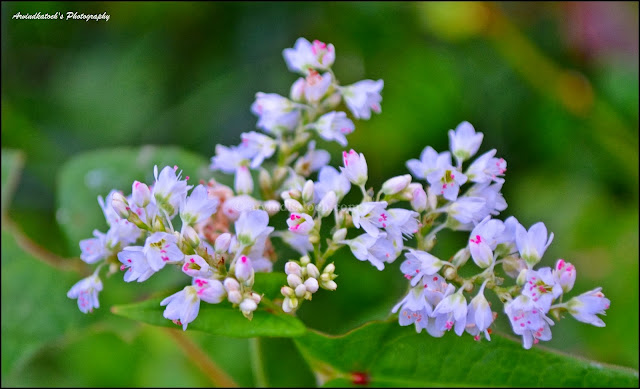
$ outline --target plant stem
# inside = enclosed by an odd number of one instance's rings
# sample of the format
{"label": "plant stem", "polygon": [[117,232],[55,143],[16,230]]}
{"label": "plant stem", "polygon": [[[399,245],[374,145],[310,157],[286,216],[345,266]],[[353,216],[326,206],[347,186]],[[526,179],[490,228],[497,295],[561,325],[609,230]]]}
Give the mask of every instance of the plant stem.
{"label": "plant stem", "polygon": [[254,376],[256,387],[267,387],[267,382],[266,373],[262,359],[261,349],[260,344],[260,338],[250,338],[249,341],[251,364]]}

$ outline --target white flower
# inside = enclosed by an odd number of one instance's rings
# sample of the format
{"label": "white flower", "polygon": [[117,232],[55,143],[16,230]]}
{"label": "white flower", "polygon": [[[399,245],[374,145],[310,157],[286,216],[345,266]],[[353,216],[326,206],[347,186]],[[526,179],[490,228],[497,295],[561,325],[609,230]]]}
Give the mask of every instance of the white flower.
{"label": "white flower", "polygon": [[252,210],[256,210],[260,206],[260,202],[248,195],[239,195],[226,200],[223,204],[222,209],[223,214],[231,221],[235,221],[239,218],[241,214]]}
{"label": "white flower", "polygon": [[67,297],[74,299],[78,299],[77,303],[80,310],[82,313],[92,312],[94,308],[99,308],[98,293],[102,290],[103,286],[101,281],[97,275],[95,274],[81,280],[72,286],[72,288],[67,292]]}
{"label": "white flower", "polygon": [[467,318],[466,323],[465,330],[474,337],[475,341],[480,339],[480,333],[484,333],[487,340],[490,340],[490,336],[488,330],[487,330],[493,321],[494,320],[492,311],[487,300],[484,295],[484,289],[487,282],[486,279],[477,294],[471,301],[468,306]]}
{"label": "white flower", "polygon": [[132,198],[133,202],[139,207],[143,208],[150,202],[151,198],[151,191],[147,185],[138,181],[134,181],[132,185]]}
{"label": "white flower", "polygon": [[320,101],[326,94],[330,87],[333,80],[331,73],[328,72],[321,76],[319,73],[311,69],[308,74],[304,88],[304,95],[307,101],[312,103],[316,103]]}
{"label": "white flower", "polygon": [[466,300],[462,293],[462,289],[457,292],[452,294],[446,295],[434,309],[431,315],[435,320],[434,324],[436,329],[441,332],[454,328],[455,333],[459,336],[461,336],[465,329],[467,314],[467,305]]}
{"label": "white flower", "polygon": [[192,277],[196,277],[207,278],[213,274],[209,265],[201,256],[197,255],[187,255],[185,258],[184,264],[182,267],[183,272],[188,275]]}
{"label": "white flower", "polygon": [[354,116],[355,118],[368,120],[371,116],[371,110],[377,113],[381,112],[380,103],[382,99],[380,93],[384,85],[383,80],[374,81],[372,80],[362,80],[352,85],[339,88],[343,96],[347,106]]}
{"label": "white flower", "polygon": [[235,224],[235,231],[239,242],[245,246],[250,246],[256,243],[258,237],[266,231],[271,232],[275,229],[268,226],[269,217],[265,210],[253,210],[249,211],[243,212]]}
{"label": "white flower", "polygon": [[143,247],[139,246],[128,246],[116,255],[118,259],[122,264],[120,270],[125,271],[124,278],[125,283],[133,281],[142,282],[146,280],[156,272],[150,266],[143,252]]}
{"label": "white flower", "polygon": [[304,90],[306,83],[306,82],[305,78],[301,77],[300,77],[293,83],[290,89],[290,99],[296,102],[302,102],[303,100],[304,94]]}
{"label": "white flower", "polygon": [[550,267],[546,267],[537,270],[527,269],[525,275],[525,282],[522,288],[522,294],[530,298],[536,306],[540,307],[545,313],[548,312],[553,300],[559,297],[563,292],[562,287],[556,283]]}
{"label": "white flower", "polygon": [[333,166],[326,166],[319,170],[318,179],[314,186],[316,197],[318,199],[322,199],[330,191],[334,191],[337,196],[339,201],[351,190],[351,184],[349,180],[344,174],[339,172]]}
{"label": "white flower", "polygon": [[449,130],[450,150],[457,159],[459,166],[464,161],[476,154],[483,140],[483,133],[476,133],[474,127],[468,122],[464,121],[456,127],[456,130]]}
{"label": "white flower", "polygon": [[356,185],[361,186],[365,184],[368,178],[368,172],[366,160],[362,153],[358,154],[352,148],[348,153],[344,150],[343,155],[344,167],[340,167],[342,172],[350,182]]}
{"label": "white flower", "polygon": [[502,182],[505,180],[498,176],[503,176],[506,171],[506,161],[501,158],[494,158],[496,150],[492,149],[477,158],[469,167],[466,172],[466,174],[470,181],[478,183],[482,183],[491,181]]}
{"label": "white flower", "polygon": [[173,321],[182,326],[184,331],[186,331],[188,324],[196,318],[199,312],[200,300],[196,287],[192,286],[187,286],[182,290],[168,297],[161,301],[160,306],[167,306],[163,313],[164,317]]}
{"label": "white flower", "polygon": [[423,293],[423,288],[421,285],[410,289],[407,295],[397,304],[393,308],[391,312],[396,313],[400,308],[400,312],[398,317],[400,326],[406,326],[411,324],[415,324],[416,332],[420,332],[422,328],[426,328],[429,316],[432,312],[432,308],[427,301]]}
{"label": "white flower", "polygon": [[576,271],[575,266],[568,262],[566,262],[562,259],[559,259],[556,263],[555,270],[554,268],[553,273],[554,281],[561,286],[564,293],[568,293],[573,287],[575,282],[576,276]]}
{"label": "white flower", "polygon": [[[383,226],[389,234],[395,237],[409,239],[417,232],[419,224],[418,220],[419,214],[413,211],[400,208],[392,208],[387,210],[386,215],[386,228],[383,224]],[[379,219],[383,219],[384,212]]]}
{"label": "white flower", "polygon": [[229,147],[218,144],[215,149],[216,155],[211,158],[211,162],[210,169],[222,171],[227,174],[231,174],[235,173],[239,166],[248,166],[253,155],[251,154],[253,151],[247,148],[242,148],[234,146]]}
{"label": "white flower", "polygon": [[234,182],[234,188],[237,194],[249,194],[253,192],[254,185],[252,176],[247,166],[239,166],[236,171]]}
{"label": "white flower", "polygon": [[253,131],[241,134],[242,141],[238,147],[252,159],[250,166],[254,169],[260,166],[264,160],[270,158],[274,153],[276,149],[276,141],[269,136]]}
{"label": "white flower", "polygon": [[291,213],[290,217],[286,220],[290,231],[296,234],[304,235],[308,235],[315,225],[313,218],[309,215],[305,213]]}
{"label": "white flower", "polygon": [[384,201],[380,202],[363,202],[351,210],[354,227],[363,229],[373,237],[377,238],[380,232],[379,228],[383,228],[387,227],[388,220],[388,216],[385,212],[387,202]]}
{"label": "white flower", "polygon": [[409,252],[405,254],[406,260],[401,265],[400,269],[404,274],[407,279],[411,281],[412,286],[416,285],[425,277],[431,276],[437,273],[442,267],[444,265],[449,263],[439,260],[438,258],[427,252],[413,249],[409,249]]}
{"label": "white flower", "polygon": [[494,261],[494,257],[493,252],[498,244],[497,239],[503,232],[504,228],[504,224],[501,220],[492,219],[488,216],[475,226],[470,235],[469,244],[468,244],[471,255],[476,265],[482,268],[488,268]]}
{"label": "white flower", "polygon": [[273,93],[266,94],[259,91],[256,95],[256,99],[251,108],[252,113],[258,116],[257,128],[262,129],[268,132],[277,133],[292,131],[298,124],[300,117],[300,112],[296,105],[286,98],[277,94]]}
{"label": "white flower", "polygon": [[187,191],[193,186],[188,186],[186,180],[180,180],[181,173],[176,176],[177,165],[172,169],[171,167],[167,166],[163,168],[159,175],[158,174],[157,164],[154,168],[154,174],[155,180],[152,193],[158,207],[166,212],[170,218],[174,217],[177,214],[179,206],[184,200],[187,194]]}
{"label": "white flower", "polygon": [[331,67],[335,59],[335,47],[331,44],[326,44],[315,39],[312,45],[307,39],[300,37],[296,42],[293,48],[288,48],[283,51],[283,55],[289,70],[295,72],[306,74],[312,69],[326,70]]}
{"label": "white flower", "polygon": [[361,261],[368,261],[379,270],[384,270],[384,263],[391,263],[397,258],[396,251],[393,245],[392,241],[388,240],[385,233],[381,233],[377,239],[368,234],[362,234],[354,239],[337,242],[347,244],[356,258]]}
{"label": "white flower", "polygon": [[252,284],[255,272],[252,263],[251,259],[249,257],[242,255],[237,261],[235,265],[235,274],[236,278],[239,282],[244,283]]}
{"label": "white flower", "polygon": [[333,211],[336,206],[338,201],[335,192],[329,191],[321,200],[318,204],[317,208],[318,212],[321,217],[325,217],[329,215]]}
{"label": "white flower", "polygon": [[417,183],[415,184],[409,184],[408,189],[412,190],[411,191],[410,203],[413,210],[419,212],[421,212],[427,209],[427,202],[428,198],[426,193],[422,185]]}
{"label": "white flower", "polygon": [[333,111],[320,117],[311,127],[315,129],[322,138],[328,141],[334,140],[344,147],[348,144],[345,135],[352,133],[355,128],[354,123],[346,117],[346,113]]}
{"label": "white flower", "polygon": [[450,165],[451,157],[448,151],[443,152],[439,154],[430,146],[426,146],[421,153],[420,160],[414,159],[407,161],[406,165],[413,176],[419,179],[427,179],[427,176],[436,170],[440,166]]}
{"label": "white flower", "polygon": [[143,251],[151,268],[155,271],[158,271],[164,267],[166,263],[180,262],[184,259],[184,255],[177,245],[178,240],[175,235],[163,232],[155,232],[146,239]]}
{"label": "white flower", "polygon": [[490,184],[492,183],[488,181],[484,183],[473,185],[464,195],[468,197],[477,197],[485,199],[485,205],[479,213],[483,214],[484,216],[489,215],[498,215],[499,213],[507,208],[507,204],[501,192],[500,192],[503,184],[502,182]]}
{"label": "white flower", "polygon": [[209,198],[207,188],[203,185],[197,185],[195,188],[182,204],[180,208],[180,215],[183,225],[193,225],[202,222],[210,217],[216,211],[219,201],[217,198]]}
{"label": "white flower", "polygon": [[122,219],[113,208],[112,201],[114,194],[119,193],[115,190],[111,190],[105,199],[98,195],[98,201],[103,211],[106,220],[110,227],[110,229],[107,233],[107,246],[114,247],[119,243],[123,243],[125,245],[134,243],[143,232],[134,224],[125,219]]}
{"label": "white flower", "polygon": [[225,298],[226,292],[222,282],[214,279],[194,278],[191,284],[196,288],[196,292],[199,298],[200,299],[208,303],[215,304],[220,303]]}
{"label": "white flower", "polygon": [[510,215],[504,222],[504,229],[502,233],[497,239],[498,244],[504,247],[503,251],[506,253],[512,253],[516,248],[516,227],[520,224],[516,218]]}
{"label": "white flower", "polygon": [[446,158],[437,157],[436,166],[427,176],[427,180],[435,191],[442,195],[446,200],[454,201],[457,199],[460,187],[463,184],[467,181],[467,177],[452,166],[449,153],[445,153]]}
{"label": "white flower", "polygon": [[110,254],[110,250],[107,244],[107,235],[97,230],[93,230],[93,234],[96,238],[91,238],[80,241],[79,244],[82,252],[80,258],[87,263],[90,264],[96,263],[98,261],[105,258]]}
{"label": "white flower", "polygon": [[596,314],[606,315],[605,310],[610,308],[610,300],[604,297],[604,295],[601,291],[601,286],[590,291],[584,293],[569,300],[567,304],[569,313],[576,319],[582,322],[594,325],[600,327],[604,327],[605,323]]}
{"label": "white flower", "polygon": [[525,260],[530,267],[538,263],[553,240],[554,234],[552,233],[547,237],[547,229],[543,222],[539,222],[531,226],[528,231],[520,224],[516,225],[516,244],[521,257]]}
{"label": "white flower", "polygon": [[544,312],[528,297],[520,294],[517,298],[505,304],[505,312],[509,318],[514,332],[518,335],[522,336],[523,340],[523,348],[529,349],[540,340],[546,341],[550,340],[552,336],[550,326],[554,324],[552,320],[546,316]]}
{"label": "white flower", "polygon": [[312,139],[308,145],[307,152],[296,161],[294,168],[296,172],[304,176],[309,176],[313,172],[317,171],[326,166],[330,160],[330,155],[328,151],[320,149],[316,150],[316,142]]}
{"label": "white flower", "polygon": [[405,174],[405,175],[393,177],[384,182],[381,189],[383,193],[389,195],[393,195],[398,193],[406,189],[411,182],[411,174]]}
{"label": "white flower", "polygon": [[285,231],[278,231],[273,234],[281,239],[295,250],[302,255],[305,255],[312,251],[313,251],[313,245],[310,243],[308,235],[295,234],[287,230]]}
{"label": "white flower", "polygon": [[[449,215],[464,225],[472,223],[477,223],[483,219],[484,217],[481,212],[485,204],[485,199],[478,197],[468,197],[464,196],[464,197],[459,198],[448,207],[447,211]],[[471,225],[468,229],[469,230],[473,229],[473,225]],[[466,226],[461,227],[460,229],[466,228]]]}

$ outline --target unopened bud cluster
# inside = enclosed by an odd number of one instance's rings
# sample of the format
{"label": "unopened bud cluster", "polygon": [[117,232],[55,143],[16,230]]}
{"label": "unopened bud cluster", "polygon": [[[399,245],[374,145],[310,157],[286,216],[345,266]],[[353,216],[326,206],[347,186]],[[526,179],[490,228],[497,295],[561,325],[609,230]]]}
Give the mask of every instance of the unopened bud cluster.
{"label": "unopened bud cluster", "polygon": [[[340,247],[347,246],[355,259],[369,263],[380,271],[403,255],[401,270],[408,282],[409,292],[394,308],[401,326],[414,324],[418,332],[424,329],[433,336],[442,336],[448,331],[488,339],[496,315],[484,295],[488,289],[500,297],[515,333],[522,337],[525,348],[551,337],[552,316],[558,320],[565,311],[581,321],[604,327],[599,316],[610,306],[599,287],[563,302],[575,283],[576,269],[571,263],[559,259],[554,268],[536,268],[553,238],[543,223],[536,223],[527,230],[515,218],[493,219],[508,207],[501,192],[507,165],[494,148],[476,157],[484,136],[466,121],[449,131],[450,151],[438,152],[428,145],[417,158],[406,162],[408,173],[385,179],[379,191],[367,187],[369,169],[364,154],[351,149],[343,150],[340,169],[332,166],[329,152],[316,147],[316,140],[334,141],[346,148],[348,135],[355,131],[354,120],[367,119],[381,111],[383,80],[364,80],[342,87],[331,70],[336,58],[334,45],[302,38],[282,53],[289,70],[300,75],[291,86],[289,96],[258,92],[250,109],[257,117],[257,131],[241,133],[241,142],[234,146],[216,145],[210,169],[233,176],[233,189],[212,180],[193,187],[170,167],[154,171],[155,181],[150,186],[135,180],[129,197],[115,190],[99,201],[110,229],[106,232],[94,231],[94,238],[80,241],[81,259],[90,264],[101,262],[122,268],[125,282],[143,282],[165,267],[173,267],[193,278],[190,285],[163,300],[164,316],[185,328],[197,317],[201,301],[211,304],[228,303],[249,319],[264,303],[292,314],[320,289],[337,290],[335,264],[329,260]],[[277,256],[272,241],[275,237],[298,252],[300,257],[285,264],[286,283],[272,303],[253,287],[258,272],[271,272]],[[99,277],[100,264],[93,275],[75,284],[69,292],[84,313],[97,307],[102,284]],[[449,262],[430,254],[442,229],[470,233],[467,245],[451,253]],[[353,186],[363,194],[359,203],[346,207],[341,203]],[[288,212],[285,222],[269,227],[270,218],[282,209]],[[499,263],[513,282],[509,285],[493,271]],[[473,276],[461,277],[460,268],[474,265],[479,271]],[[181,217],[180,232],[173,228],[173,218]]]}

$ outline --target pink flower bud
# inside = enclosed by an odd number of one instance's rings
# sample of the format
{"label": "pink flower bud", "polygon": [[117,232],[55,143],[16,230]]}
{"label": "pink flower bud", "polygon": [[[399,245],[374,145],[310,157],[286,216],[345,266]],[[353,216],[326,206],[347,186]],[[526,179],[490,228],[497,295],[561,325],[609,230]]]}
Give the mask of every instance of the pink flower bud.
{"label": "pink flower bud", "polygon": [[411,174],[405,174],[407,175],[397,176],[389,179],[383,183],[382,188],[382,192],[388,195],[396,194],[404,190],[411,182]]}
{"label": "pink flower bud", "polygon": [[235,268],[235,275],[238,281],[242,283],[253,283],[254,271],[251,260],[246,256],[241,256],[237,261]]}
{"label": "pink flower bud", "polygon": [[114,210],[120,217],[124,219],[128,219],[130,207],[129,209],[128,203],[125,197],[119,192],[115,192],[112,197],[112,206]]}
{"label": "pink flower bud", "polygon": [[565,293],[569,292],[573,287],[575,282],[576,276],[576,269],[571,263],[567,262],[560,258],[556,263],[555,269],[553,272],[554,277],[556,281],[562,288]]}
{"label": "pink flower bud", "polygon": [[138,181],[135,181],[132,186],[132,198],[134,203],[139,207],[144,208],[149,202],[151,197],[151,193],[149,187],[145,184]]}

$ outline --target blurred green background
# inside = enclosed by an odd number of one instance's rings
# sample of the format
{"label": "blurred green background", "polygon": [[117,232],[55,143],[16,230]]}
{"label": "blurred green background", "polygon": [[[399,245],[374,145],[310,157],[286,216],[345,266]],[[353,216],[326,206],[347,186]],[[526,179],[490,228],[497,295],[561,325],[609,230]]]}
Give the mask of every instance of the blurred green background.
{"label": "blurred green background", "polygon": [[[525,227],[542,220],[556,236],[541,265],[552,266],[559,257],[575,264],[579,273],[573,295],[600,285],[612,302],[602,329],[566,318],[553,327],[553,338],[545,346],[600,361],[638,369],[638,2],[450,3],[322,2],[244,3],[2,2],[2,148],[23,150],[26,163],[7,216],[28,236],[53,254],[79,261],[79,247],[68,243],[57,221],[57,174],[64,163],[82,152],[119,146],[176,145],[209,159],[216,144],[238,144],[240,132],[254,130],[256,120],[249,108],[257,91],[286,94],[297,76],[287,71],[281,52],[301,36],[335,44],[337,55],[334,70],[342,85],[365,79],[384,79],[382,114],[357,123],[348,145],[367,156],[370,184],[377,187],[389,176],[406,173],[405,160],[417,157],[427,144],[442,152],[448,147],[447,131],[466,119],[485,135],[481,152],[494,148],[509,162],[503,193],[509,206],[500,217],[516,216]],[[166,331],[110,315],[109,306],[141,298],[162,286],[185,283],[165,274],[140,285],[127,285],[117,276],[106,280],[99,311],[84,317],[64,294],[80,276],[52,268],[23,253],[3,227],[2,270],[2,386],[204,386],[212,383]],[[298,312],[308,326],[338,335],[371,319],[383,318],[407,288],[395,262],[383,272],[356,260],[343,248],[336,262],[340,288],[334,293],[322,292]],[[187,338],[207,353],[241,385],[253,386],[248,341],[187,332]],[[264,343],[270,385],[312,385],[314,380],[290,340],[270,339]],[[42,12],[109,13],[109,22],[12,20],[13,14]],[[443,233],[436,254],[448,258],[466,239],[465,233]],[[340,163],[338,144],[318,143],[332,153],[334,166]],[[509,330],[502,313],[497,323],[498,329]],[[98,204],[87,213],[101,213]]]}

